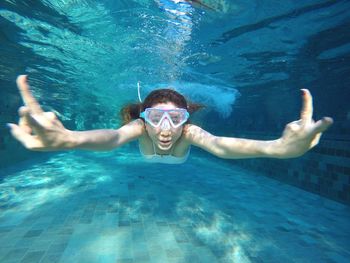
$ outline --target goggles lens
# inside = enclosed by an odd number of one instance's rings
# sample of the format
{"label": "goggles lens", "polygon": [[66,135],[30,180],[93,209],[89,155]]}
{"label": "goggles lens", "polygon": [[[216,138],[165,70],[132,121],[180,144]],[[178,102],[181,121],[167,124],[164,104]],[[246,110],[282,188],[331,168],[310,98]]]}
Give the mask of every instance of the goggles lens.
{"label": "goggles lens", "polygon": [[155,127],[158,127],[164,119],[165,117],[169,120],[171,125],[175,128],[179,127],[180,126],[187,121],[189,117],[189,113],[184,109],[172,109],[168,110],[155,108],[146,108],[145,111],[140,114],[140,117],[142,117],[150,124]]}

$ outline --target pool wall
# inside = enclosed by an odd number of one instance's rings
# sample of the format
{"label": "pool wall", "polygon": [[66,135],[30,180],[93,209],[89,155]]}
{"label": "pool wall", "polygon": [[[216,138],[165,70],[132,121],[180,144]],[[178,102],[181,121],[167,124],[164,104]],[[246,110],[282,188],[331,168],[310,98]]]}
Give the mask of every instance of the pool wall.
{"label": "pool wall", "polygon": [[[343,141],[327,139],[321,139],[320,143],[314,148],[303,156],[298,158],[282,160],[276,159],[257,159],[233,160],[232,162],[251,170],[258,171],[267,176],[288,184],[301,188],[305,190],[345,204],[350,205],[350,141]],[[241,137],[247,137],[259,139],[269,139],[268,137],[256,134],[242,134]]]}

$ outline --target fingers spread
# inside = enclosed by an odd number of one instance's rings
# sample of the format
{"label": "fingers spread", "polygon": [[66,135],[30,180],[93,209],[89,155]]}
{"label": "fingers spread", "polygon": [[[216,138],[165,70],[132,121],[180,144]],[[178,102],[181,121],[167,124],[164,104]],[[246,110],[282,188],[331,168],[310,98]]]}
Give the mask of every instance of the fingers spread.
{"label": "fingers spread", "polygon": [[55,120],[56,118],[56,117],[55,113],[51,112],[44,112],[45,117],[46,117],[50,120]]}
{"label": "fingers spread", "polygon": [[18,111],[19,116],[22,117],[27,116],[25,115],[30,114],[30,112],[29,108],[25,106],[21,106]]}
{"label": "fingers spread", "polygon": [[28,107],[23,106],[19,108],[18,112],[20,117],[19,122],[19,124],[20,128],[29,134],[33,133],[32,132],[32,128],[30,126],[26,117],[27,114],[29,114],[29,110]]}
{"label": "fingers spread", "polygon": [[20,122],[20,124],[19,122],[21,128],[29,133],[30,133],[29,130],[33,130],[36,134],[41,134],[43,130],[43,123],[42,123],[34,116],[29,111],[27,107],[22,107],[19,109],[19,113],[21,117]]}
{"label": "fingers spread", "polygon": [[19,124],[19,127],[27,133],[30,134],[32,134],[32,129],[28,122],[25,118],[20,118],[19,122],[18,126]]}
{"label": "fingers spread", "polygon": [[317,145],[320,139],[322,134],[320,133],[318,133],[318,135],[317,133],[312,141],[310,147],[311,145],[311,149],[312,148]]}
{"label": "fingers spread", "polygon": [[311,93],[306,89],[301,89],[302,93],[303,93],[302,97],[303,103],[300,117],[302,121],[304,124],[307,123],[311,122],[313,113],[313,103]]}
{"label": "fingers spread", "polygon": [[26,139],[30,137],[30,134],[27,133],[21,129],[18,125],[9,123],[7,124],[10,129],[11,134],[19,141],[23,144],[25,143]]}
{"label": "fingers spread", "polygon": [[9,123],[8,126],[13,137],[17,139],[20,142],[28,149],[40,148],[41,147],[40,143],[41,144],[35,137],[29,134],[20,128],[18,125]]}
{"label": "fingers spread", "polygon": [[25,75],[19,75],[16,82],[23,100],[26,106],[28,106],[29,110],[33,113],[41,113],[43,112],[39,104],[34,97],[31,92],[29,86],[27,82],[27,76]]}
{"label": "fingers spread", "polygon": [[332,126],[333,120],[334,119],[327,117],[325,117],[315,123],[314,129],[314,133],[321,133],[328,129],[331,124]]}

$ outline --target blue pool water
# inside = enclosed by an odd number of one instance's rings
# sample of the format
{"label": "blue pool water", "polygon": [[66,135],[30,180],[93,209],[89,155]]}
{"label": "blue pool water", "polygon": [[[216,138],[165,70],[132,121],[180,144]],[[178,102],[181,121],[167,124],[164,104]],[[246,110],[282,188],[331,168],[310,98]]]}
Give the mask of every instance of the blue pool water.
{"label": "blue pool water", "polygon": [[[138,101],[137,82],[141,83],[141,99],[156,88],[170,86],[182,93],[191,101],[203,103],[206,107],[194,115],[192,121],[214,134],[225,136],[251,135],[260,138],[275,138],[280,135],[286,123],[300,118],[300,88],[309,88],[314,97],[315,119],[327,115],[335,118],[334,126],[321,138],[329,143],[306,161],[320,174],[307,174],[316,186],[316,182],[330,185],[346,198],[349,194],[349,151],[344,147],[350,143],[350,93],[346,91],[350,85],[350,1],[291,1],[201,0],[203,5],[173,0],[1,0],[0,5],[0,263],[29,262],[174,263],[252,263],[309,262],[350,263],[350,206],[340,203],[266,177],[262,173],[244,169],[237,162],[218,159],[192,147],[188,161],[182,165],[156,165],[143,162],[135,142],[114,151],[100,153],[83,151],[40,153],[27,151],[9,135],[4,123],[18,121],[17,110],[22,103],[14,82],[18,74],[28,74],[33,93],[46,111],[54,111],[67,128],[77,130],[120,127],[119,111],[124,104]],[[275,169],[273,178],[285,178],[298,172]],[[283,165],[290,165],[303,175],[301,159]],[[332,145],[336,145],[336,154],[330,155]]]}
{"label": "blue pool water", "polygon": [[211,262],[347,262],[349,258],[350,208],[346,206],[248,171],[219,160],[210,160],[194,156],[182,166],[152,165],[140,162],[137,154],[118,154],[62,153],[44,160],[38,160],[34,163],[27,163],[15,168],[4,170],[7,175],[1,184],[1,193],[0,244],[1,262]]}

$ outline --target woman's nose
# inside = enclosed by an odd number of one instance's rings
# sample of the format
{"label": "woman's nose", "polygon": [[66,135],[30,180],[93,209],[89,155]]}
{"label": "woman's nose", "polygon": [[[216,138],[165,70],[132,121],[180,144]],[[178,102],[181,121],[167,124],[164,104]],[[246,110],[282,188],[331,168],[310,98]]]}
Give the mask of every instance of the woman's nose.
{"label": "woman's nose", "polygon": [[171,129],[170,121],[166,118],[164,119],[163,120],[160,126],[160,127],[162,131],[167,131]]}
{"label": "woman's nose", "polygon": [[[169,121],[166,119],[164,119],[163,122],[160,127],[160,135],[164,137],[168,137],[171,136],[171,127]],[[168,124],[165,123],[164,125],[164,122],[168,122]]]}
{"label": "woman's nose", "polygon": [[169,130],[164,130],[166,131],[161,130],[160,134],[160,138],[170,138],[171,136],[171,131]]}

